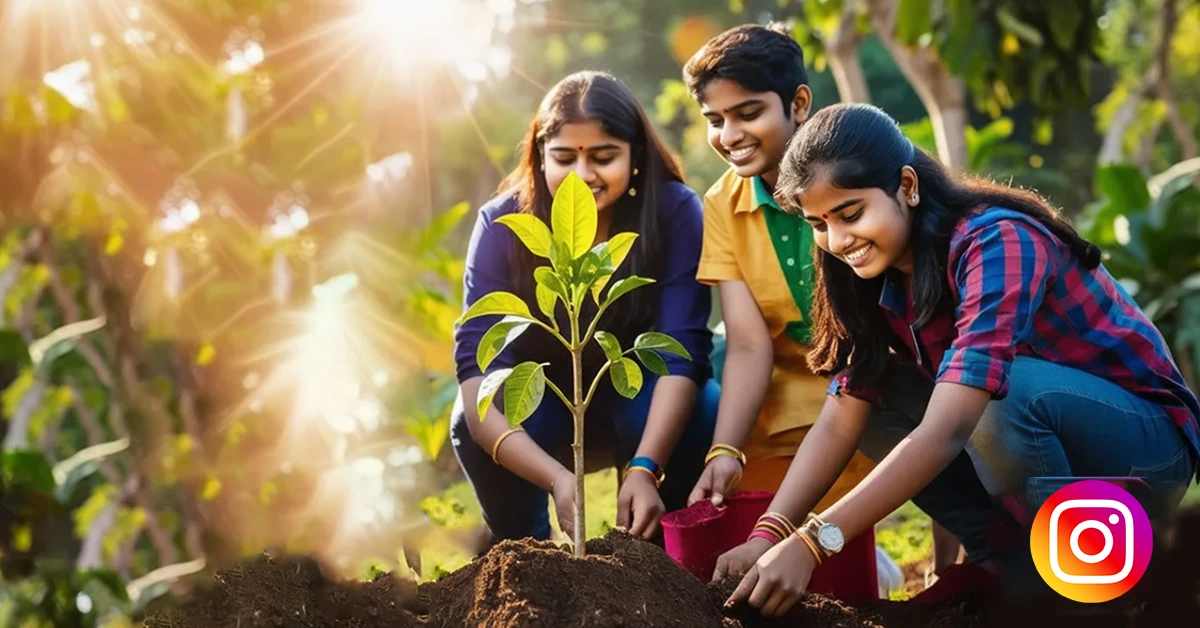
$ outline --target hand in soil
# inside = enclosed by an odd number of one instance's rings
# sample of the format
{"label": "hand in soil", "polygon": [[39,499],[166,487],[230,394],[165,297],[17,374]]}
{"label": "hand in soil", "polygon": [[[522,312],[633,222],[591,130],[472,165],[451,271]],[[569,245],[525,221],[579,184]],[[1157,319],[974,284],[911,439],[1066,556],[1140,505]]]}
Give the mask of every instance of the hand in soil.
{"label": "hand in soil", "polygon": [[659,522],[665,511],[665,507],[652,477],[644,473],[632,473],[622,485],[618,497],[617,525],[632,535],[647,539],[651,538],[658,529]]}
{"label": "hand in soil", "polygon": [[715,458],[707,465],[688,499],[688,505],[690,506],[703,499],[709,498],[714,506],[720,506],[723,502],[724,496],[729,493],[741,478],[742,468],[738,460],[731,457],[722,455]]}
{"label": "hand in soil", "polygon": [[719,557],[714,570],[713,582],[718,582],[728,577],[743,577],[767,551],[772,548],[771,542],[762,538],[754,538],[730,550]]}
{"label": "hand in soil", "polygon": [[575,526],[574,511],[576,484],[575,475],[564,467],[555,478],[552,487],[552,493],[559,526],[563,533],[570,539],[574,539],[574,530]]}
{"label": "hand in soil", "polygon": [[787,613],[806,590],[817,563],[812,551],[799,539],[790,536],[782,542],[769,549],[750,570],[727,601],[725,606],[729,608],[745,600],[752,606],[760,609],[763,615],[769,617],[779,617]]}

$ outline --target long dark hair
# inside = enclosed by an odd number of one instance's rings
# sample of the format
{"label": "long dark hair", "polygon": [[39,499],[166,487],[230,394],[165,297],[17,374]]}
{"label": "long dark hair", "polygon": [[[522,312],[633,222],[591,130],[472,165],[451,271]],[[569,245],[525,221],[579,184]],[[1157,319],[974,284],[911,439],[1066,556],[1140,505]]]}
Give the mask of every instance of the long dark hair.
{"label": "long dark hair", "polygon": [[[632,230],[640,235],[630,253],[609,284],[632,274],[658,279],[661,273],[662,227],[659,222],[660,185],[669,181],[683,182],[682,168],[677,159],[660,140],[643,108],[629,88],[613,76],[604,72],[585,71],[569,75],[553,87],[544,98],[522,144],[522,161],[500,184],[500,195],[517,196],[521,212],[532,214],[549,225],[553,199],[542,172],[544,144],[567,123],[598,122],[606,133],[630,144],[632,167],[639,172],[636,176],[631,173],[630,185],[638,190],[636,196],[623,195],[608,211],[613,212],[611,234]],[[657,289],[652,285],[634,291],[622,299],[621,307],[610,309],[601,327],[616,334],[646,327],[655,319]],[[534,268],[549,261],[537,258],[523,247],[518,247],[514,266],[519,295],[531,303],[535,298]]]}
{"label": "long dark hair", "polygon": [[[983,207],[998,206],[1035,218],[1070,247],[1071,251],[1089,269],[1100,265],[1100,249],[1081,237],[1047,200],[1034,192],[975,177],[950,173],[940,162],[913,145],[893,119],[877,107],[861,104],[839,104],[823,109],[807,121],[793,137],[781,165],[775,197],[785,211],[800,213],[797,196],[819,178],[840,189],[878,188],[894,198],[900,187],[902,167],[911,166],[919,177],[919,204],[912,208],[909,248],[913,255],[912,295],[917,327],[922,327],[945,308],[952,307],[946,269],[952,232],[962,217]],[[812,312],[813,347],[808,356],[809,368],[825,377],[848,368],[852,379],[861,382],[877,381],[886,367],[891,333],[878,305],[884,276],[866,280],[857,277],[847,264],[814,246],[815,281]]]}

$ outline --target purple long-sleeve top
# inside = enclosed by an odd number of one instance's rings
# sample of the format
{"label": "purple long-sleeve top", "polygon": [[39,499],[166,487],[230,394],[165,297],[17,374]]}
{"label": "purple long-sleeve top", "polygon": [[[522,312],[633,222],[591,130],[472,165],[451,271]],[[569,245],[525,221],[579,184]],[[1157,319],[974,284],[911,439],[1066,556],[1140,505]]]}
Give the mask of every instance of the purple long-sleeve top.
{"label": "purple long-sleeve top", "polygon": [[[645,331],[662,332],[678,340],[690,353],[692,360],[660,352],[671,375],[686,376],[701,385],[711,376],[712,333],[707,326],[711,310],[711,289],[695,281],[702,241],[703,219],[701,202],[696,194],[683,183],[670,182],[660,187],[658,203],[661,256],[661,265],[654,285],[636,289],[656,292],[653,322],[641,329],[622,330],[622,347],[628,349],[634,336]],[[499,217],[518,211],[516,197],[497,197],[479,210],[468,248],[464,278],[464,310],[484,295],[496,291],[511,292],[525,298],[535,315],[541,317],[540,311],[528,295],[521,295],[516,279],[515,254],[522,245],[510,228],[496,222]],[[550,363],[545,372],[567,395],[572,389],[569,353],[544,330],[532,326],[489,365],[488,372],[513,366],[527,360]],[[476,359],[477,348],[484,334],[501,317],[487,316],[473,319],[457,328],[455,334],[455,357],[459,382],[482,375]],[[585,360],[585,387],[603,359],[597,347],[591,346]],[[566,319],[560,302],[557,309],[560,327],[564,329]],[[597,395],[611,393],[611,387],[603,386]],[[614,305],[618,311],[628,295]]]}

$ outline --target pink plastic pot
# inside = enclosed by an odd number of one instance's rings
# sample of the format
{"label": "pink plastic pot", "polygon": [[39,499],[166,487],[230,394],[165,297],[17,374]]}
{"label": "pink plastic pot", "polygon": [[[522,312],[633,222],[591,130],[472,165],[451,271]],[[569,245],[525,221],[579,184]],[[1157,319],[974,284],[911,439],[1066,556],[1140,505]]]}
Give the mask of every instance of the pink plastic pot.
{"label": "pink plastic pot", "polygon": [[[701,501],[691,507],[668,514],[662,520],[665,550],[674,560],[699,579],[706,581],[711,579],[718,557],[746,540],[758,519],[766,510],[775,494],[767,492],[748,492],[727,496],[722,508],[716,508],[708,501]],[[826,594],[852,604],[878,599],[878,591],[873,532],[868,532],[848,541],[844,549],[815,570],[808,591]]]}

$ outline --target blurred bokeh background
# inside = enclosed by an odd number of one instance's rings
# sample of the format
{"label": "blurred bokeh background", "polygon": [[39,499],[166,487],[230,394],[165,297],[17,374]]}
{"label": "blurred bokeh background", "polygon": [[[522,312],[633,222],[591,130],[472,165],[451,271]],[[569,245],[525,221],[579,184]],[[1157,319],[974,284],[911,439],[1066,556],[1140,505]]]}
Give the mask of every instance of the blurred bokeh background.
{"label": "blurred bokeh background", "polygon": [[[0,440],[0,626],[129,626],[145,609],[177,602],[211,571],[262,551],[315,554],[346,577],[396,570],[431,579],[462,564],[479,526],[477,508],[447,445],[449,407],[455,396],[451,329],[461,310],[462,256],[473,215],[514,163],[518,142],[546,88],[576,69],[607,69],[631,85],[685,165],[689,183],[701,194],[725,169],[705,141],[705,123],[681,82],[680,66],[709,37],[740,23],[785,20],[805,50],[817,107],[842,100],[871,101],[900,119],[915,140],[955,167],[1034,188],[1047,195],[1107,252],[1107,263],[1158,324],[1194,386],[1200,367],[1200,3],[1195,0],[230,0],[0,0]],[[909,505],[887,522],[879,541],[905,566],[928,560],[928,521]],[[589,477],[593,534],[612,526],[613,477]]]}

